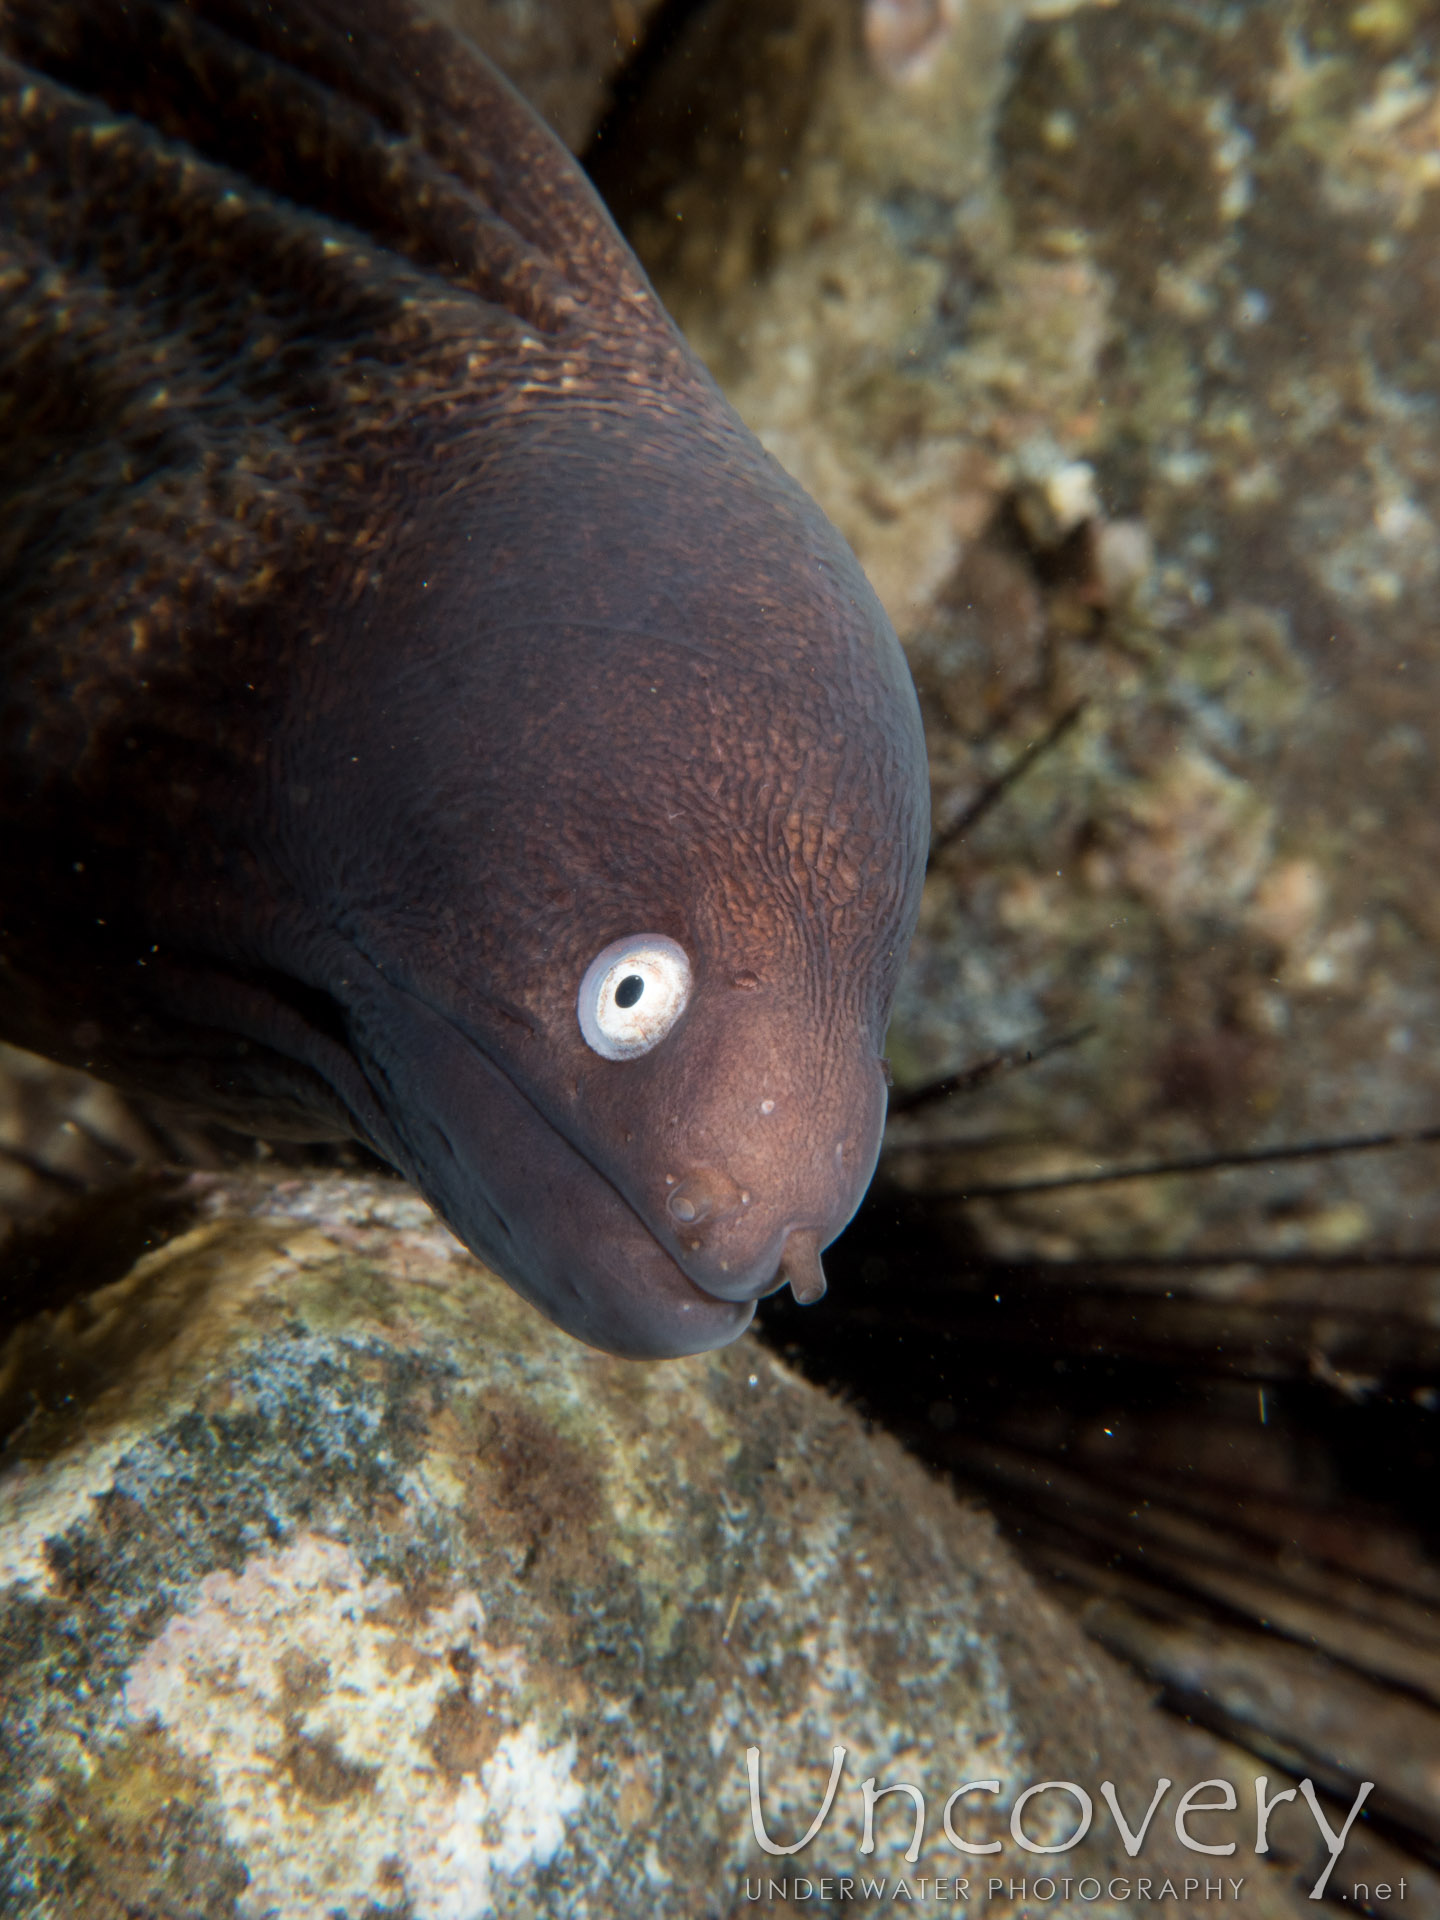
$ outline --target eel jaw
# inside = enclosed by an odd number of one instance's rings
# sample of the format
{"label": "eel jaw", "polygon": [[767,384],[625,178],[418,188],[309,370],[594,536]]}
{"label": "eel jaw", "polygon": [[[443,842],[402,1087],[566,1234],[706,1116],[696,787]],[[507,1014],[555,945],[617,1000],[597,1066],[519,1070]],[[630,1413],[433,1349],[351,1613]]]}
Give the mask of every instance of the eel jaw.
{"label": "eel jaw", "polygon": [[627,1358],[672,1358],[706,1351],[733,1341],[751,1323],[756,1299],[721,1299],[690,1278],[608,1178],[577,1149],[476,1041],[423,1001],[367,967],[367,990],[351,1004],[353,1043],[386,1114],[385,1138],[361,1129],[372,1145],[416,1185],[463,1243],[552,1321],[587,1344]]}

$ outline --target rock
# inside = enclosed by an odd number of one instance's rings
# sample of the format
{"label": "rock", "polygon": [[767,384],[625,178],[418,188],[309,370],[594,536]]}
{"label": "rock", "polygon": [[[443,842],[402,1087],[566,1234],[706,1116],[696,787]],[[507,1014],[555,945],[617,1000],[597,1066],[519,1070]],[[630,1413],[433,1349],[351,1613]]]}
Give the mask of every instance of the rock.
{"label": "rock", "polygon": [[[718,1915],[782,1908],[745,1890],[777,1874],[908,1873],[916,1912],[954,1911],[934,1880],[969,1875],[972,1911],[1030,1912],[1008,1881],[1051,1871],[1192,1885],[1164,1910],[1201,1909],[1200,1874],[1241,1876],[1247,1914],[1295,1912],[1289,1888],[1252,1850],[1253,1788],[1242,1761],[1153,1712],[1140,1690],[1035,1589],[980,1513],[751,1339],[695,1361],[646,1366],[595,1354],[553,1330],[474,1262],[398,1182],[194,1177],[189,1224],[120,1279],[18,1327],[0,1356],[0,1739],[0,1910],[40,1917],[283,1915],[285,1920],[478,1920],[481,1915]],[[1108,1778],[1136,1821],[1162,1775],[1184,1786],[1227,1774],[1240,1789],[1239,1853],[1221,1863],[1184,1850],[1159,1819],[1135,1861],[1123,1851],[1097,1789]],[[1011,1837],[1006,1810],[1026,1785],[1076,1783],[1096,1808],[1094,1833],[1062,1857],[1025,1854]],[[820,1804],[835,1745],[846,1747],[843,1785],[821,1834],[796,1858],[764,1856],[750,1832],[746,1748],[762,1755],[762,1818],[779,1845],[801,1834]],[[999,1894],[986,1897],[991,1860],[965,1860],[947,1843],[938,1814],[956,1786],[988,1777],[1006,1790],[965,1799],[969,1837],[1001,1839]],[[861,1855],[860,1782],[921,1784],[930,1815],[922,1852],[907,1866],[908,1795],[879,1803],[875,1853]],[[1032,1839],[1064,1842],[1069,1798],[1031,1803]],[[1132,1892],[1044,1901],[1064,1912],[1132,1912]]]}
{"label": "rock", "polygon": [[137,1115],[119,1094],[84,1074],[0,1043],[0,1245],[10,1222],[42,1213],[104,1182],[154,1149],[153,1144]]}

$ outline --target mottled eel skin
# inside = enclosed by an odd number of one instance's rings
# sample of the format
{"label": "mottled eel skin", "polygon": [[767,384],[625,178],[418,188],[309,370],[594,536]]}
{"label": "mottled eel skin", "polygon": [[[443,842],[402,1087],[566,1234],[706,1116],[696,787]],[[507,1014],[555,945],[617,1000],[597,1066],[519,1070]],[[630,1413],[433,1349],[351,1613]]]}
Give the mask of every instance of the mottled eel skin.
{"label": "mottled eel skin", "polygon": [[360,1137],[414,1181],[471,1247],[581,1339],[624,1353],[673,1356],[732,1339],[773,1285],[819,1294],[819,1252],[851,1215],[874,1169],[884,1108],[881,1039],[917,906],[928,820],[923,744],[914,694],[894,634],[846,545],[736,419],[684,345],[574,163],[471,47],[390,0],[0,0],[0,1026],[18,1043],[276,1133]]}

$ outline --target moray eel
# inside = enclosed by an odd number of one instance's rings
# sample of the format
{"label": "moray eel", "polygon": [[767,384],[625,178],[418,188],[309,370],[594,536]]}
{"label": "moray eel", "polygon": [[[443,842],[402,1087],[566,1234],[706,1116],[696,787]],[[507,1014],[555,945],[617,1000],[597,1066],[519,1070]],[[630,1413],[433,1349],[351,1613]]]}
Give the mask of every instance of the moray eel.
{"label": "moray eel", "polygon": [[845,542],[736,418],[682,341],[575,163],[468,43],[389,0],[0,0],[0,1024],[17,1043],[274,1135],[359,1138],[416,1184],[460,1237],[542,1311],[586,1342],[628,1355],[675,1356],[731,1340],[777,1284],[819,1297],[822,1249],[850,1218],[874,1170],[884,1114],[883,1034],[920,894],[929,809],[919,709],[895,635]]}

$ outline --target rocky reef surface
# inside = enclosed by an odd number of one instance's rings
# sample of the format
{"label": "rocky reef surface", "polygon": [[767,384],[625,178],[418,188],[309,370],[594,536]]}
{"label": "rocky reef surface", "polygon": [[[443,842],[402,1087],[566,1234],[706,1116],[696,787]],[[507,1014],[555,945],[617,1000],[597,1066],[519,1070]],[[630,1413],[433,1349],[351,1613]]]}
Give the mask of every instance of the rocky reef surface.
{"label": "rocky reef surface", "polygon": [[[717,1915],[787,1909],[756,1890],[773,1875],[906,1877],[912,1912],[954,1911],[956,1875],[969,1878],[971,1912],[1029,1912],[1008,1882],[1063,1869],[1077,1890],[1046,1905],[1068,1912],[1200,1911],[1203,1873],[1230,1872],[1259,1920],[1298,1910],[1286,1877],[1253,1851],[1253,1768],[1168,1719],[1031,1584],[986,1517],[753,1340],[692,1362],[645,1366],[598,1355],[551,1328],[475,1262],[397,1181],[192,1178],[183,1229],[108,1284],[20,1324],[0,1351],[0,1911],[57,1920],[285,1915],[285,1920],[480,1920],[483,1915]],[[1238,1858],[1207,1861],[1158,1822],[1138,1860],[1127,1855],[1098,1790],[1107,1778],[1135,1823],[1165,1776],[1184,1785],[1226,1776],[1239,1793]],[[1024,1853],[1008,1818],[1026,1785],[1074,1781],[1097,1811],[1093,1834],[1057,1861]],[[831,1818],[798,1858],[767,1856],[752,1837],[746,1749],[758,1748],[766,1832],[787,1847],[821,1806],[835,1746],[848,1750]],[[930,1802],[924,1840],[909,1858],[910,1796],[882,1802],[866,1855],[860,1785],[915,1783]],[[939,1811],[955,1787],[989,1778],[1003,1791],[964,1802],[962,1833],[1004,1855],[968,1861],[946,1838]],[[1038,1845],[1064,1844],[1076,1802],[1052,1793],[1021,1826]],[[1317,1829],[1304,1812],[1275,1822],[1279,1857],[1313,1859]],[[1224,1841],[1214,1814],[1196,1816],[1192,1838]]]}

